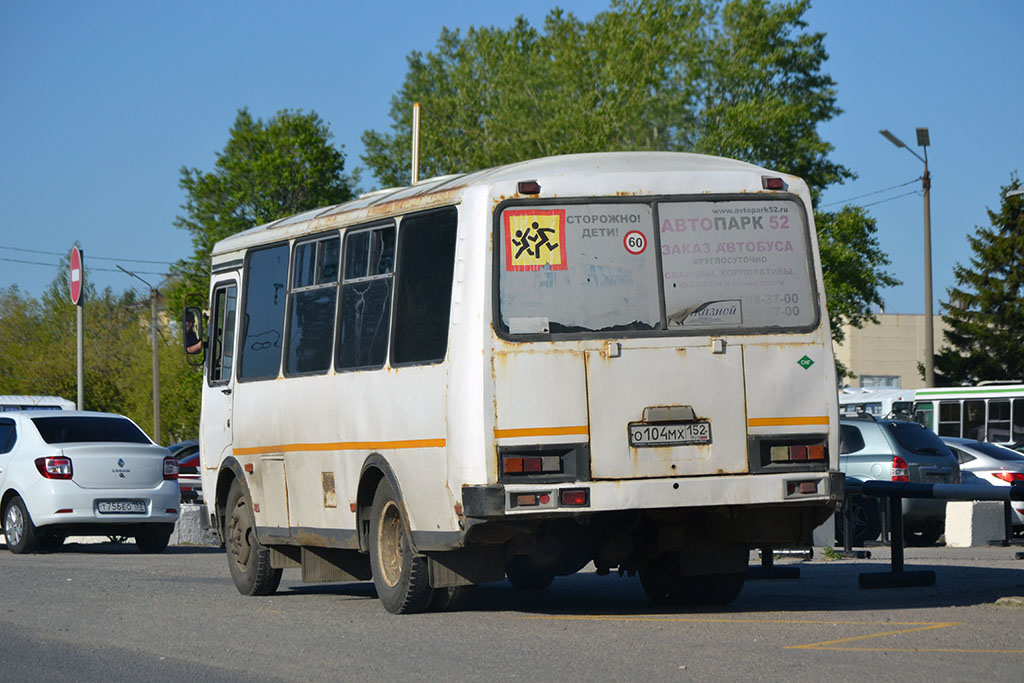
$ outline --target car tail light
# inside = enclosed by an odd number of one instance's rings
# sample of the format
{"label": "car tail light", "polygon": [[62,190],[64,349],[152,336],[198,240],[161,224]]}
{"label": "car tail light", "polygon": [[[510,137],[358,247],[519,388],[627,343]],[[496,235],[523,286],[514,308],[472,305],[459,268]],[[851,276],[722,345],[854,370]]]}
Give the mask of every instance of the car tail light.
{"label": "car tail light", "polygon": [[178,479],[179,469],[179,463],[173,456],[164,457],[163,464],[163,478],[166,480],[174,480]]}
{"label": "car tail light", "polygon": [[34,460],[37,469],[43,477],[50,479],[61,479],[70,480],[73,476],[73,466],[70,458],[61,456],[40,457]]}
{"label": "car tail light", "polygon": [[891,480],[894,482],[909,482],[909,469],[906,461],[899,456],[893,456],[892,465],[892,473]]}
{"label": "car tail light", "polygon": [[1009,472],[1001,471],[992,473],[994,477],[1012,484],[1016,482],[1020,482],[1024,483],[1024,473],[1018,472]]}

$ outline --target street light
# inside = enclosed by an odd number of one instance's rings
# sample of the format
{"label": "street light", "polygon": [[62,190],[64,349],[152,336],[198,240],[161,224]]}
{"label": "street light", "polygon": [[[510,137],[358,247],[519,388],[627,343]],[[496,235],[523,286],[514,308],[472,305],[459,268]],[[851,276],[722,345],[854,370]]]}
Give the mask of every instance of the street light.
{"label": "street light", "polygon": [[934,387],[934,338],[932,304],[932,281],[930,219],[930,178],[927,157],[927,148],[930,144],[928,128],[916,128],[917,144],[923,148],[923,157],[907,146],[886,129],[881,129],[880,133],[897,147],[906,149],[924,163],[924,172],[922,178],[922,185],[924,201],[924,243],[925,297],[925,387]]}

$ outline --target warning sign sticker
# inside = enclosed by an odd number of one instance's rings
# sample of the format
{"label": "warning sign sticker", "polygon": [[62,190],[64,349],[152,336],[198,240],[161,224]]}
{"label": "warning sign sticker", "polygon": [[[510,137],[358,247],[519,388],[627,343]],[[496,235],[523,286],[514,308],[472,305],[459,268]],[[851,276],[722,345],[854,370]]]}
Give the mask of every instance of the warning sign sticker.
{"label": "warning sign sticker", "polygon": [[512,210],[504,212],[506,270],[510,271],[563,270],[567,269],[565,242],[566,213],[565,209],[549,210]]}

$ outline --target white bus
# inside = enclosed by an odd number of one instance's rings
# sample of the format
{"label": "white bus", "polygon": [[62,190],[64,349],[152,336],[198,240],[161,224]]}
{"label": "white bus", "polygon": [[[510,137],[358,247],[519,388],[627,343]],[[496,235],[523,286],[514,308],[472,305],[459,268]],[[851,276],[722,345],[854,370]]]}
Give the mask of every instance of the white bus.
{"label": "white bus", "polygon": [[1010,444],[1024,441],[1024,384],[1014,383],[988,382],[972,387],[961,387],[917,389],[915,403],[915,419],[942,436],[960,437],[1005,444]]}
{"label": "white bus", "polygon": [[1,395],[0,400],[0,412],[20,410],[76,410],[76,403],[58,396],[32,395]]}
{"label": "white bus", "polygon": [[864,388],[844,387],[839,392],[840,415],[845,416],[854,416],[860,414],[869,414],[879,418],[904,416],[909,419],[913,414],[915,389]]}
{"label": "white bus", "polygon": [[728,603],[742,590],[750,547],[805,545],[840,497],[836,381],[810,197],[804,181],[737,161],[679,153],[614,153],[546,158],[468,174],[437,178],[274,222],[225,239],[214,247],[200,436],[206,502],[227,549],[231,576],[243,595],[275,592],[284,567],[300,567],[303,581],[373,580],[384,607],[399,614],[443,606],[466,585],[508,579],[517,587],[540,588],[593,562],[598,572],[635,574],[656,603]]}

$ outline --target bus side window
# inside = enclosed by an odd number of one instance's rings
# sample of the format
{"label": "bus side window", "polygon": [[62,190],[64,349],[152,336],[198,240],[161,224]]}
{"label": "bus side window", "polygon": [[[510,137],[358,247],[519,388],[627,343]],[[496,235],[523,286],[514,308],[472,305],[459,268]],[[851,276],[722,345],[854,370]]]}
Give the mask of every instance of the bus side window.
{"label": "bus side window", "polygon": [[231,377],[234,342],[237,294],[237,287],[233,285],[216,288],[214,295],[213,315],[210,328],[211,341],[210,350],[210,383],[226,382]]}
{"label": "bus side window", "polygon": [[988,402],[988,411],[986,435],[987,440],[995,442],[1008,442],[1011,440],[1010,433],[1010,399],[990,399]]}
{"label": "bus side window", "polygon": [[393,365],[442,362],[446,354],[452,293],[458,213],[453,207],[404,218],[400,227],[395,305],[395,318],[391,360]]}
{"label": "bus side window", "polygon": [[1011,441],[1014,442],[1024,440],[1024,399],[1017,398],[1013,400],[1012,413],[1012,432]]}
{"label": "bus side window", "polygon": [[335,235],[327,238],[298,244],[294,250],[290,299],[290,309],[287,333],[287,353],[285,357],[285,374],[325,372],[330,368],[333,342],[334,319],[340,246],[339,236]]}
{"label": "bus side window", "polygon": [[383,367],[387,354],[393,283],[393,273],[395,246],[395,229],[393,225],[349,232],[345,235],[343,278],[341,288],[341,304],[338,323],[338,344],[335,363],[337,369],[370,369]]}
{"label": "bus side window", "polygon": [[985,440],[985,400],[965,400],[963,406],[963,422],[962,433],[965,438],[975,439],[981,441]]}
{"label": "bus side window", "polygon": [[938,436],[960,437],[960,418],[961,414],[959,401],[941,401],[939,404]]}
{"label": "bus side window", "polygon": [[286,308],[289,249],[288,244],[280,244],[252,251],[247,256],[243,326],[240,358],[239,379],[248,380],[276,378],[280,372],[282,353],[282,340]]}
{"label": "bus side window", "polygon": [[936,431],[936,426],[934,422],[934,404],[931,402],[920,402],[914,404],[914,420],[932,431]]}

